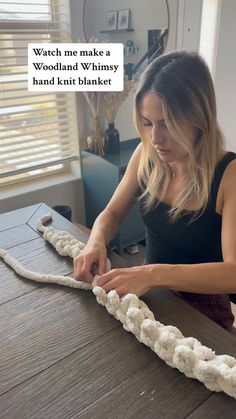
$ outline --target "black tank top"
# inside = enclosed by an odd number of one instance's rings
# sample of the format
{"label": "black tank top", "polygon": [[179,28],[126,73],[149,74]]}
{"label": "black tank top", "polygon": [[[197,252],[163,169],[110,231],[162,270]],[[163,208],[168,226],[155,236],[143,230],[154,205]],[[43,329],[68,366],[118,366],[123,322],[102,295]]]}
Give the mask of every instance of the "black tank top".
{"label": "black tank top", "polygon": [[[153,264],[157,263],[178,264],[189,264],[213,262],[219,262],[223,261],[221,244],[221,216],[216,213],[216,205],[217,195],[220,183],[225,170],[229,163],[236,158],[236,154],[232,152],[228,152],[218,164],[216,168],[212,184],[209,202],[204,212],[194,222],[190,223],[192,213],[182,216],[177,222],[173,223],[170,221],[168,213],[170,206],[164,203],[160,203],[154,210],[142,215],[146,228],[146,263]],[[195,308],[226,329],[232,332],[233,328],[234,318],[231,308],[229,297],[227,294],[200,294],[184,292],[179,292],[178,295]]]}
{"label": "black tank top", "polygon": [[223,260],[222,256],[221,239],[221,216],[215,212],[218,189],[224,172],[229,163],[236,158],[236,154],[232,152],[228,152],[217,165],[212,184],[209,202],[204,212],[194,221],[190,222],[192,216],[191,212],[183,216],[177,221],[173,223],[170,219],[168,213],[170,206],[162,202],[154,209],[144,214],[141,207],[141,212],[143,220],[146,226],[146,262],[150,264],[156,263],[179,264],[188,264],[212,262],[218,262]]}

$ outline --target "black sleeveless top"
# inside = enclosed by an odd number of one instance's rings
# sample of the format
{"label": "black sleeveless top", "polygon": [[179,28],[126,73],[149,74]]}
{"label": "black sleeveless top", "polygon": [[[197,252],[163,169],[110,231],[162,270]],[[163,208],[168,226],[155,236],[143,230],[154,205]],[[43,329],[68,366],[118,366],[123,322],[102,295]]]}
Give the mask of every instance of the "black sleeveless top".
{"label": "black sleeveless top", "polygon": [[[223,261],[221,243],[221,216],[215,212],[218,189],[225,170],[229,163],[236,158],[236,154],[232,152],[228,152],[217,165],[212,184],[209,202],[204,212],[194,221],[190,222],[192,216],[191,212],[183,216],[177,221],[173,223],[170,219],[168,213],[170,206],[162,202],[155,208],[147,213],[143,213],[141,204],[141,212],[143,220],[146,226],[146,263],[151,264],[159,263],[172,264],[191,264]],[[227,304],[226,322],[222,322],[218,315],[217,319],[210,315],[205,307],[195,307],[229,330],[233,322],[233,318],[228,297],[224,296],[225,305]],[[193,299],[202,305],[203,299],[206,303],[206,295],[187,293],[180,293],[191,305]],[[208,295],[210,300],[214,297],[219,300],[221,296]]]}

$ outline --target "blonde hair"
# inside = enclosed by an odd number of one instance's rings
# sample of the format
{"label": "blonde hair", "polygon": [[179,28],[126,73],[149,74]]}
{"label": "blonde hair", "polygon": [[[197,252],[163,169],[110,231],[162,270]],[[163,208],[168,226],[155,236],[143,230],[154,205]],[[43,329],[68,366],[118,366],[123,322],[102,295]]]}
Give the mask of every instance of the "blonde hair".
{"label": "blonde hair", "polygon": [[[143,144],[138,173],[139,182],[144,191],[142,195],[145,199],[145,211],[148,211],[157,205],[165,194],[171,177],[171,171],[168,164],[164,164],[152,146],[150,138],[146,138],[140,117],[140,105],[145,94],[152,92],[158,95],[162,101],[164,118],[167,128],[177,141],[184,149],[188,155],[188,181],[186,185],[178,195],[172,205],[169,212],[170,218],[174,221],[189,211],[187,209],[191,202],[197,199],[200,204],[200,210],[193,213],[192,220],[196,219],[204,210],[208,203],[215,168],[224,153],[224,140],[217,121],[215,92],[211,76],[207,66],[201,57],[196,53],[189,53],[182,51],[162,55],[151,63],[141,77],[135,96],[135,122]],[[198,133],[193,154],[193,145],[189,138],[189,126],[196,129]]]}

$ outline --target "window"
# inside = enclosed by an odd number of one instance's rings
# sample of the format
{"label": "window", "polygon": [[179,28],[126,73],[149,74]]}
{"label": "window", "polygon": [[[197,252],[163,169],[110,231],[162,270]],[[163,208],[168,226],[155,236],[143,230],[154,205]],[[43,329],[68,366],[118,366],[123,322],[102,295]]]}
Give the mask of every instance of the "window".
{"label": "window", "polygon": [[27,55],[28,43],[33,42],[49,43],[54,42],[70,42],[69,7],[68,0],[5,0],[0,2],[0,187],[10,183],[25,180],[64,169],[69,162],[78,158],[77,124],[75,114],[75,100],[74,93],[29,92],[27,85]]}

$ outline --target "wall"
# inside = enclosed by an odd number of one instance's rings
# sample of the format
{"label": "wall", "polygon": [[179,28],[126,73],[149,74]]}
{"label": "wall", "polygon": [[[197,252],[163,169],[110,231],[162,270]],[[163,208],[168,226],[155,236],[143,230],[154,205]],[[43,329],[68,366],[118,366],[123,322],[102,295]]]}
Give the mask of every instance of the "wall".
{"label": "wall", "polygon": [[202,0],[179,0],[178,5],[178,11],[177,34],[177,41],[176,48],[179,50],[185,50],[198,51],[199,47],[200,36],[201,20],[202,4]]}
{"label": "wall", "polygon": [[[121,137],[123,140],[136,137],[137,133],[133,125],[133,106],[134,96],[132,93],[126,100],[120,109],[117,115],[116,120],[116,126],[118,127]],[[176,49],[177,35],[178,11],[178,0],[168,0],[170,15],[170,25],[168,37],[168,41],[166,49],[166,52],[174,51]]]}
{"label": "wall", "polygon": [[[121,141],[131,138],[135,138],[138,135],[133,125],[133,101],[134,95],[131,94],[125,101],[119,110],[115,122],[120,134]],[[91,122],[91,112],[87,105],[82,93],[77,93],[77,102],[79,111],[78,116],[80,139],[80,145],[81,149],[87,148],[86,139],[87,135],[90,129],[89,127]],[[83,0],[71,0],[71,7],[72,25],[73,39],[74,43],[78,38],[82,41],[84,37],[83,32],[83,18],[82,14],[83,6]],[[178,0],[169,0],[170,18],[170,29],[167,50],[170,51],[176,49],[177,17],[178,13]],[[107,10],[111,10],[113,9],[117,10],[122,8],[122,4],[125,8],[129,7],[127,1],[123,0],[114,0],[110,1],[106,0],[108,4]],[[139,7],[139,16],[145,16],[145,21],[148,10],[146,6],[147,2],[144,0],[137,2],[137,0],[133,0]],[[158,21],[159,18],[156,14],[152,23],[155,27],[166,19],[166,11],[161,13],[159,24]],[[115,4],[119,4],[118,8]],[[95,13],[94,17],[98,17]],[[96,0],[96,4],[99,2]],[[163,0],[161,4],[163,5]]]}
{"label": "wall", "polygon": [[[88,38],[94,36],[102,42],[120,42],[125,45],[128,40],[132,40],[139,48],[137,54],[130,54],[127,58],[126,54],[124,58],[125,63],[134,62],[132,63],[137,63],[147,51],[148,47],[148,29],[156,29],[167,28],[168,22],[167,9],[165,0],[145,0],[145,16],[142,8],[137,0],[87,0],[85,10],[85,27]],[[101,30],[106,30],[106,13],[110,10],[120,10],[123,9],[130,9],[130,18],[129,27],[135,30],[131,32],[122,32],[100,33]]]}
{"label": "wall", "polygon": [[236,0],[221,0],[221,6],[219,28],[219,33],[218,46],[216,55],[215,84],[217,99],[219,121],[222,129],[225,135],[227,148],[235,152],[236,152],[236,137],[235,133],[236,129],[235,124],[235,118],[236,83],[235,77],[236,59],[236,55],[235,51],[236,43],[236,27],[235,23],[236,9]]}
{"label": "wall", "polygon": [[[219,34],[218,45],[216,51],[215,86],[219,121],[226,138],[226,142],[228,149],[236,150],[235,128],[234,124],[235,116],[235,107],[236,87],[235,76],[236,56],[235,52],[236,38],[236,28],[235,24],[236,8],[236,0],[219,0],[221,4],[219,27]],[[199,46],[201,18],[202,4],[202,0],[169,0],[170,14],[170,30],[167,51],[178,49],[198,50]],[[133,95],[130,95],[119,110],[116,120],[116,124],[119,129],[122,140],[136,136],[136,132],[132,124],[132,113]],[[79,9],[83,1],[72,0],[73,6],[75,11],[74,18],[77,22],[73,29],[78,33],[82,31],[82,15],[79,19]],[[82,139],[81,146],[85,148],[85,144],[86,133],[88,129],[86,123],[90,119],[87,111],[84,116],[82,110],[80,128]],[[79,107],[83,107],[83,98],[81,98]]]}
{"label": "wall", "polygon": [[[219,18],[218,39],[216,39],[216,56],[214,74],[214,82],[216,94],[218,113],[218,117],[220,125],[225,135],[226,143],[227,148],[236,152],[235,123],[235,108],[236,86],[235,76],[236,58],[235,48],[236,42],[236,28],[235,24],[236,8],[236,0],[217,0],[220,3]],[[201,20],[202,0],[179,0],[177,40],[177,49],[198,50],[199,46]]]}

